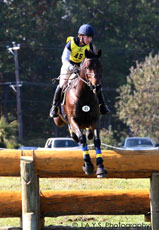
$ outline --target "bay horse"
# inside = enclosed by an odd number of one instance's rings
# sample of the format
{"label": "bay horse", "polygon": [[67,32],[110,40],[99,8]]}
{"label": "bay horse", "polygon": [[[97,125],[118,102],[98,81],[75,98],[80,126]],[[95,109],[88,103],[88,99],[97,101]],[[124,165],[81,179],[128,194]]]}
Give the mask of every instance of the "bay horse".
{"label": "bay horse", "polygon": [[64,113],[66,117],[65,119],[61,112],[59,112],[58,117],[54,117],[54,121],[57,126],[62,126],[67,123],[69,125],[71,137],[76,141],[80,143],[82,147],[84,163],[83,167],[83,171],[88,175],[92,174],[94,171],[94,167],[91,161],[87,145],[86,135],[83,131],[88,128],[90,129],[88,137],[90,139],[94,137],[94,144],[96,151],[96,161],[97,169],[96,173],[97,177],[106,177],[106,171],[103,164],[102,152],[101,151],[100,130],[99,126],[100,118],[99,103],[96,88],[100,85],[102,76],[102,66],[99,59],[101,55],[101,49],[96,53],[86,50],[85,54],[85,58],[80,68],[80,72],[77,78],[73,80],[69,80],[71,82],[65,93],[65,98],[64,102],[62,106],[63,113]]}

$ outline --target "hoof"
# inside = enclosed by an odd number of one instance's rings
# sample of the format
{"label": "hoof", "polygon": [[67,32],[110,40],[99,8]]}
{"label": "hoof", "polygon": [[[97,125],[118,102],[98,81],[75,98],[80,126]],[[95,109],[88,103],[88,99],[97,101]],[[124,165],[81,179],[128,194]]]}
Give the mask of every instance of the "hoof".
{"label": "hoof", "polygon": [[90,175],[94,173],[94,167],[92,163],[91,162],[87,163],[89,162],[84,162],[83,168],[82,168],[84,172],[86,175]]}
{"label": "hoof", "polygon": [[94,136],[93,131],[90,129],[86,131],[86,135],[89,140],[92,140]]}
{"label": "hoof", "polygon": [[106,168],[105,170],[104,166],[98,166],[97,169],[96,174],[98,179],[99,178],[105,178],[107,173]]}

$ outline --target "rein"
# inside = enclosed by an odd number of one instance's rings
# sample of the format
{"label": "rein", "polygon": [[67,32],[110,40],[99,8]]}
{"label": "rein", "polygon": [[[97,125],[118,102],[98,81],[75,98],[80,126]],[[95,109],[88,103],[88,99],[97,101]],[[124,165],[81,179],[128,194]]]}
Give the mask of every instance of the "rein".
{"label": "rein", "polygon": [[80,77],[79,73],[78,75],[79,79],[85,83],[85,84],[91,88],[92,91],[94,87],[93,86],[89,80],[87,80],[87,81]]}
{"label": "rein", "polygon": [[[96,89],[96,86],[93,86],[91,82],[89,81],[88,76],[91,75],[92,75],[93,78],[96,78],[97,75],[102,73],[91,73],[87,72],[88,66],[87,65],[87,61],[92,60],[98,60],[95,58],[90,58],[88,59],[87,57],[86,61],[86,65],[84,70],[86,71],[84,73],[87,79],[85,81],[80,75],[79,73],[78,75],[79,79],[85,83],[89,88],[90,86],[90,88],[92,91]],[[84,62],[83,63],[84,65]]]}

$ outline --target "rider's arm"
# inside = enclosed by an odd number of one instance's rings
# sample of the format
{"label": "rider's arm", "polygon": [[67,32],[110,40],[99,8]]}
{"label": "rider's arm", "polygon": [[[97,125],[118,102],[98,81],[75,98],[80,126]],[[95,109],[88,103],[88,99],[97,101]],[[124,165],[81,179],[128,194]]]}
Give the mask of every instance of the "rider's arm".
{"label": "rider's arm", "polygon": [[65,46],[62,56],[62,62],[65,67],[69,69],[72,65],[70,62],[70,57],[71,51],[66,47]]}
{"label": "rider's arm", "polygon": [[71,48],[71,42],[69,41],[66,45],[63,52],[62,57],[62,61],[63,65],[71,71],[73,71],[74,67],[70,62]]}

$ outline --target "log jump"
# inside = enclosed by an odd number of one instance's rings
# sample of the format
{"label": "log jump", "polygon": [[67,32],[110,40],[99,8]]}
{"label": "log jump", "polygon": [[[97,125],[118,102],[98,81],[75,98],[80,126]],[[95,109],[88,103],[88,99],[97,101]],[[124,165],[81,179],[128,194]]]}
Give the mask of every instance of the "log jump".
{"label": "log jump", "polygon": [[[83,174],[81,169],[83,164],[83,158],[82,153],[79,149],[74,152],[70,151],[58,151],[46,150],[48,151],[40,150],[33,150],[35,151],[27,150],[0,150],[0,176],[20,176],[20,160],[21,156],[33,156],[34,162],[34,172],[41,177],[75,177],[88,178],[88,176]],[[107,178],[150,178],[152,175],[152,173],[159,173],[159,150],[133,151],[120,151],[122,150],[115,151],[107,150],[103,150],[102,153],[106,168],[108,172]],[[95,165],[96,156],[95,151],[90,151],[92,161]],[[97,178],[93,174],[91,177]],[[10,167],[7,166],[10,165]]]}
{"label": "log jump", "polygon": [[[54,217],[66,215],[139,215],[146,214],[150,212],[150,205],[149,190],[143,189],[145,190],[118,190],[120,191],[109,190],[99,191],[101,190],[93,191],[45,191],[40,192],[40,213],[41,217]],[[22,196],[21,192],[13,191],[0,191],[0,218],[7,217],[22,217]]]}
{"label": "log jump", "polygon": [[[5,217],[22,216],[23,222],[23,230],[38,230],[43,229],[42,227],[40,218],[47,217],[54,217],[64,215],[78,215],[82,214],[87,215],[131,215],[146,214],[151,211],[152,230],[159,230],[159,150],[135,151],[126,151],[116,150],[118,151],[104,150],[102,153],[106,168],[108,172],[107,178],[150,178],[150,198],[148,190],[121,190],[115,191],[111,190],[97,191],[43,191],[40,195],[39,182],[39,177],[65,177],[70,178],[77,177],[82,178],[87,177],[82,170],[83,160],[82,151],[79,150],[74,152],[70,151],[34,150],[35,151],[25,150],[0,150],[0,176],[21,176],[22,184],[22,194],[17,192],[0,192],[0,206],[2,207],[0,211],[0,217]],[[96,156],[95,151],[90,151],[92,161],[95,166]],[[94,174],[92,177],[97,178]]]}

